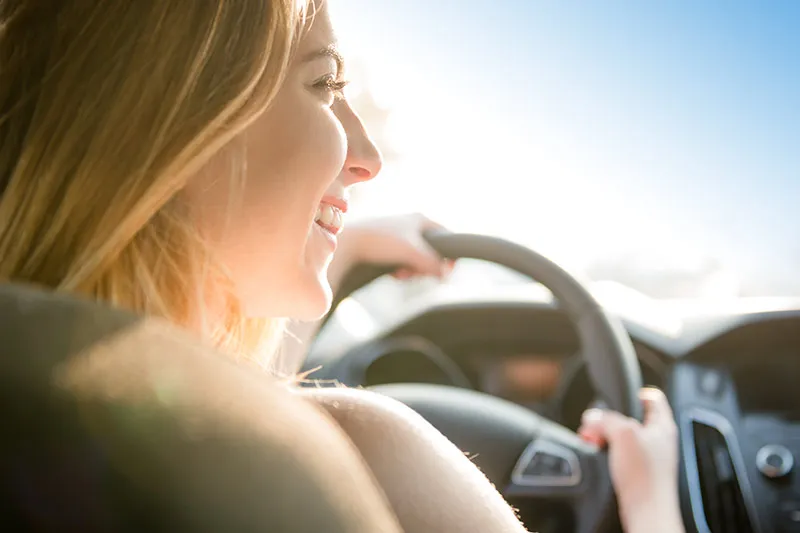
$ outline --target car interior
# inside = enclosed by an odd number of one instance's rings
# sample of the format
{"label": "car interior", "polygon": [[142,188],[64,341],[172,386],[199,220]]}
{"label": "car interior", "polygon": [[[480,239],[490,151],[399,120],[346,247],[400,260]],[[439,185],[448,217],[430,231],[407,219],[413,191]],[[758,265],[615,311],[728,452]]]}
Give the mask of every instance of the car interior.
{"label": "car interior", "polygon": [[[384,99],[406,101],[392,119],[366,81],[351,99],[386,154],[385,177],[355,201],[381,213],[415,198],[414,210],[442,213],[443,224],[471,230],[426,232],[425,243],[446,259],[495,265],[516,276],[513,283],[490,284],[482,272],[462,286],[415,292],[404,284],[403,300],[380,288],[399,265],[358,267],[346,277],[302,367],[303,387],[359,387],[394,398],[417,412],[468,455],[517,511],[527,529],[541,533],[608,533],[621,531],[606,451],[585,441],[576,432],[588,407],[612,409],[640,421],[643,415],[637,392],[645,385],[665,391],[679,430],[679,496],[686,533],[800,533],[800,256],[797,251],[798,132],[798,4],[768,12],[676,2],[674,8],[575,6],[510,0],[487,10],[488,3],[350,0],[341,32],[366,54],[351,64],[369,73],[371,53],[402,59],[388,77],[422,81],[400,92],[384,79]],[[20,285],[0,284],[0,416],[0,530],[32,532],[366,532],[380,498],[370,490],[335,491],[330,478],[358,489],[365,473],[315,414],[255,383],[251,375],[205,346],[143,318],[74,297]],[[682,259],[684,240],[702,250],[724,240],[719,248],[746,265],[757,297],[716,297],[730,285],[715,257],[700,266],[714,272],[710,298],[655,298],[647,304],[627,286],[604,296],[598,281],[628,274],[634,260],[655,249]],[[277,414],[245,432],[225,420],[238,412],[232,383],[249,383],[260,408]],[[585,275],[549,250],[586,249],[613,260],[613,276]],[[125,363],[114,372],[90,355],[97,350],[125,354]],[[666,266],[650,263],[636,271],[660,290]],[[162,353],[181,354],[170,367],[155,362]],[[411,155],[393,151],[392,131]],[[464,126],[461,110],[468,109],[476,131]],[[636,243],[630,256],[611,245]],[[683,296],[685,279],[671,282]]]}
{"label": "car interior", "polygon": [[[424,301],[383,328],[328,349],[324,345],[313,348],[306,369],[323,382],[336,381],[355,387],[367,387],[395,397],[416,409],[468,454],[519,509],[529,529],[539,531],[582,530],[580,496],[587,490],[593,502],[603,499],[598,484],[605,473],[590,461],[598,457],[569,438],[578,427],[582,410],[597,403],[637,417],[627,403],[638,382],[666,391],[680,429],[680,493],[686,529],[697,533],[787,531],[800,531],[800,482],[793,459],[800,455],[800,397],[795,390],[800,370],[800,304],[732,310],[688,320],[680,332],[668,335],[660,328],[639,322],[636,316],[610,316],[609,323],[625,328],[619,337],[588,331],[570,303],[575,295],[544,258],[513,243],[477,235],[430,234],[429,243],[448,257],[466,257],[495,262],[530,276],[551,290],[555,299],[537,300],[501,291],[473,300],[456,296]],[[352,274],[336,303],[387,272],[380,269],[364,268]]]}
{"label": "car interior", "polygon": [[[481,235],[434,232],[425,236],[442,255],[493,261],[537,279],[551,290],[556,300],[540,302],[498,298],[476,302],[435,302],[372,337],[333,352],[316,345],[306,366],[314,371],[313,387],[335,382],[388,394],[412,407],[467,453],[516,508],[528,528],[537,531],[615,531],[619,527],[605,452],[582,441],[574,432],[578,413],[595,401],[634,417],[642,416],[635,393],[643,382],[666,390],[679,426],[681,460],[680,493],[687,530],[699,532],[797,531],[800,487],[793,459],[800,453],[800,404],[795,389],[799,369],[796,352],[800,342],[800,307],[735,312],[690,324],[683,335],[671,337],[604,310],[578,280],[544,257],[515,243]],[[124,530],[166,531],[168,527],[190,527],[195,531],[210,531],[223,522],[230,531],[254,531],[281,525],[280,531],[358,531],[352,520],[332,512],[320,485],[302,477],[279,443],[263,439],[250,443],[254,457],[216,442],[193,450],[180,448],[163,382],[149,378],[142,397],[114,394],[125,389],[131,375],[106,381],[100,394],[77,394],[64,385],[63,370],[91,347],[103,345],[142,322],[141,318],[70,297],[7,284],[0,295],[0,338],[5,356],[2,405],[6,430],[2,439],[3,522],[9,526],[37,517],[47,531],[69,531],[80,516],[82,531],[109,531],[111,519],[124,522]],[[237,479],[234,497],[220,498],[218,468],[247,468],[252,486]],[[352,272],[335,304],[387,272],[366,266]],[[209,505],[203,510],[181,508],[187,482],[198,495],[209,489]],[[164,353],[157,335],[143,339],[136,352]],[[248,491],[273,495],[279,486],[283,496],[279,500],[247,498]],[[150,377],[165,374],[151,369],[127,369]],[[52,510],[55,503],[60,513],[37,516],[37,507]],[[213,380],[222,380],[220,369],[214,369]],[[222,357],[207,360],[226,367]],[[173,460],[184,452],[190,459]]]}

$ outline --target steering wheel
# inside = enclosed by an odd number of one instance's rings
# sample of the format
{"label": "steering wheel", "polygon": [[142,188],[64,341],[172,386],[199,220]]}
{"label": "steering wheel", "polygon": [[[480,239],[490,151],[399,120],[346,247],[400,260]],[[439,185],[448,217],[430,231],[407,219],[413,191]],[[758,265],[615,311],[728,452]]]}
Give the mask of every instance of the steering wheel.
{"label": "steering wheel", "polygon": [[[422,384],[391,384],[371,387],[375,391],[397,399],[418,412],[462,450],[476,456],[475,461],[487,476],[507,497],[565,501],[572,508],[577,533],[596,533],[612,530],[618,523],[616,501],[609,472],[607,453],[583,441],[577,434],[521,406],[484,393],[456,387]],[[582,283],[547,258],[523,246],[494,237],[436,231],[424,234],[427,241],[442,257],[453,259],[470,258],[497,263],[534,279],[549,289],[576,329],[591,381],[596,391],[609,408],[641,420],[642,408],[638,398],[642,378],[634,348],[621,322],[603,309]],[[348,275],[335,299],[329,317],[341,301],[353,292],[394,269],[360,266]],[[345,354],[339,363],[346,363],[349,354]]]}

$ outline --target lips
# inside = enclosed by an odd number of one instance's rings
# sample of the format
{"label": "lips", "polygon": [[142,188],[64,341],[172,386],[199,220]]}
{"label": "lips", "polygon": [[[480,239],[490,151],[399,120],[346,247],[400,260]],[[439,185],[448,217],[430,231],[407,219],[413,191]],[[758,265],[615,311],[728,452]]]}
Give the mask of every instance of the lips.
{"label": "lips", "polygon": [[321,226],[335,235],[341,231],[343,226],[343,216],[344,214],[341,209],[330,204],[325,203],[321,203],[318,207],[314,221]]}
{"label": "lips", "polygon": [[340,233],[343,227],[343,219],[348,207],[347,201],[342,198],[331,196],[327,196],[322,199],[319,205],[314,219],[315,223],[333,235]]}

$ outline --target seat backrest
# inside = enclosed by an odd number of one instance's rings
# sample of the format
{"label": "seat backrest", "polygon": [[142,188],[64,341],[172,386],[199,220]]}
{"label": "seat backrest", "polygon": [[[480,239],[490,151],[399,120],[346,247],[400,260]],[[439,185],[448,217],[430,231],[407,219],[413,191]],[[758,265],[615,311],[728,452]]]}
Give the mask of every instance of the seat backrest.
{"label": "seat backrest", "polygon": [[318,531],[335,532],[400,531],[395,520],[353,446],[326,416],[262,374],[239,367],[182,332],[164,324],[69,297],[18,286],[0,284],[0,531],[161,532],[293,532]]}

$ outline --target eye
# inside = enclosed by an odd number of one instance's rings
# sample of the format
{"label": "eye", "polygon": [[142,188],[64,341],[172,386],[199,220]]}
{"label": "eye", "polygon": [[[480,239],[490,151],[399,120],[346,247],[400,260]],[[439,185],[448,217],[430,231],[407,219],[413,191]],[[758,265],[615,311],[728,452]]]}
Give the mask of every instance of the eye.
{"label": "eye", "polygon": [[340,79],[332,75],[327,75],[314,83],[313,88],[323,94],[334,100],[344,98],[344,90],[350,82]]}

